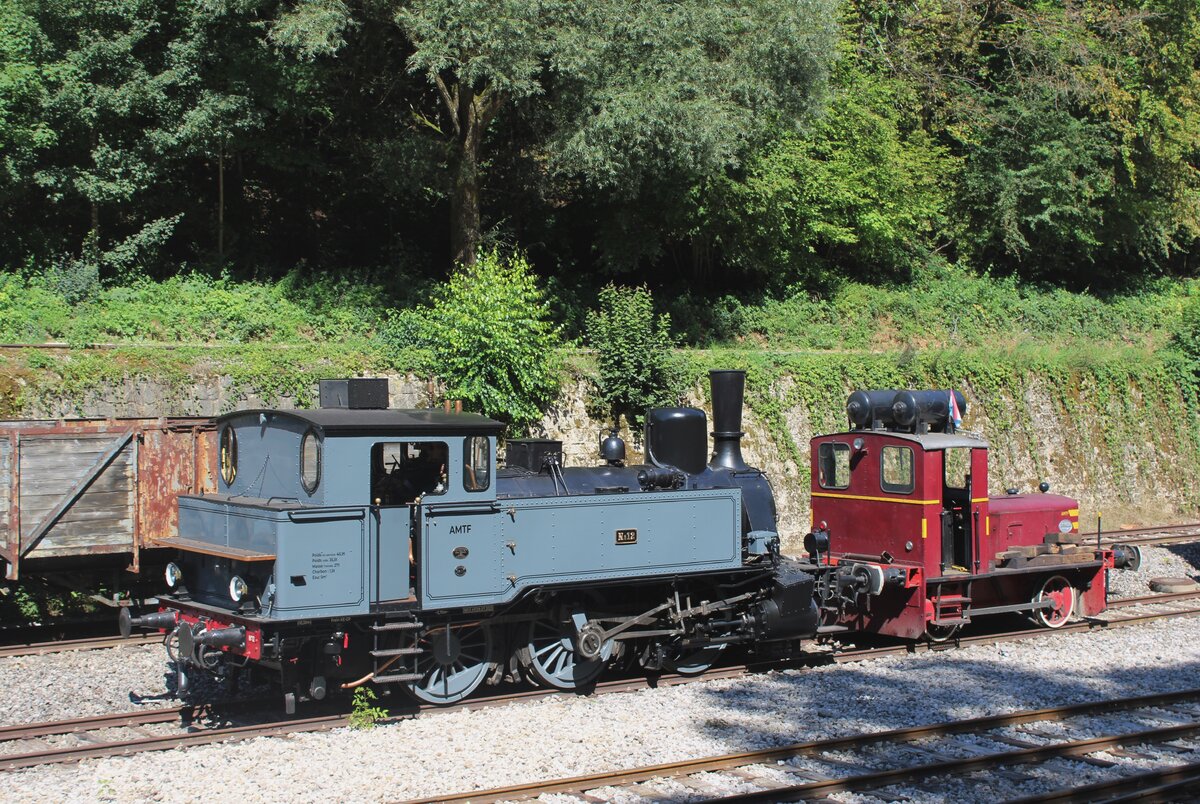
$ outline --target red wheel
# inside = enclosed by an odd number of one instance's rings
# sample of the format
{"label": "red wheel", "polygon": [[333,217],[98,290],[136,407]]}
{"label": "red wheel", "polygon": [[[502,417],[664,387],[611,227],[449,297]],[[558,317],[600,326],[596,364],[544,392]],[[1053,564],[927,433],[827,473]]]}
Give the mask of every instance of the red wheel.
{"label": "red wheel", "polygon": [[1049,600],[1053,603],[1053,607],[1034,610],[1034,622],[1049,628],[1058,628],[1067,623],[1074,613],[1076,592],[1067,579],[1059,575],[1048,578],[1032,599],[1035,603]]}

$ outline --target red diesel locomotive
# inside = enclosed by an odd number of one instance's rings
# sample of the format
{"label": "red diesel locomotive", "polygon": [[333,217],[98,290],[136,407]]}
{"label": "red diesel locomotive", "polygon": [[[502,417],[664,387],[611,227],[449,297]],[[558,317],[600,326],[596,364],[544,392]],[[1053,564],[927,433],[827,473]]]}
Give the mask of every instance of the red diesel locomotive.
{"label": "red diesel locomotive", "polygon": [[816,437],[811,441],[813,530],[805,540],[812,561],[826,571],[818,573],[817,592],[827,631],[869,632],[906,638],[947,639],[978,616],[1022,612],[1041,625],[1056,629],[1076,615],[1094,615],[1106,609],[1106,571],[1113,568],[1137,569],[1141,559],[1136,547],[1120,545],[1108,549],[1080,533],[1078,501],[1065,496],[1048,494],[1049,484],[1041,483],[1041,494],[988,495],[988,442],[980,436],[957,430],[966,403],[958,391],[856,391],[847,402],[850,430]]}

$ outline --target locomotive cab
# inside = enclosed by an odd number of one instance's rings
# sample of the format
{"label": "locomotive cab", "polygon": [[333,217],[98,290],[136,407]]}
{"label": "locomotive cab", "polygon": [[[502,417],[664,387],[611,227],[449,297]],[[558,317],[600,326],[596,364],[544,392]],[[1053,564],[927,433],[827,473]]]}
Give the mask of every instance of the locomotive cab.
{"label": "locomotive cab", "polygon": [[975,494],[973,489],[987,486],[987,443],[981,438],[963,435],[850,432],[818,437],[812,443],[815,467],[812,496],[813,521],[824,522],[836,550],[845,554],[880,555],[886,551],[898,565],[912,566],[926,573],[965,572],[978,567],[985,545],[978,540],[987,526],[988,498]]}
{"label": "locomotive cab", "polygon": [[[491,508],[495,503],[494,470],[495,440],[503,425],[482,416],[428,411],[319,409],[308,411],[244,411],[223,416],[218,422],[220,481],[216,494],[180,497],[180,537],[166,542],[185,549],[177,580],[192,603],[226,608],[244,615],[270,615],[273,619],[362,614],[379,607],[415,601],[419,581],[411,570],[417,509],[432,502]],[[236,576],[245,590],[238,598],[227,587]],[[385,574],[368,571],[377,563],[390,570]]]}

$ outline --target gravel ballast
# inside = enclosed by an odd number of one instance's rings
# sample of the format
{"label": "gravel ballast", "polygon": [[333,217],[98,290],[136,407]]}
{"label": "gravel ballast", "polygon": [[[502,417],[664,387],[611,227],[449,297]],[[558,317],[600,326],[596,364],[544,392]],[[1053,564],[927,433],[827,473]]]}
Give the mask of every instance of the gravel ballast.
{"label": "gravel ballast", "polygon": [[[7,801],[48,801],[389,801],[618,769],[823,738],[1090,700],[1200,686],[1200,617],[1092,633],[1053,635],[1027,641],[766,674],[746,678],[591,697],[565,695],[482,710],[433,712],[367,731],[341,730],[200,747],[9,773],[6,786]],[[0,722],[9,724],[167,705],[168,677],[161,647],[142,647],[0,660],[0,684],[6,702]],[[1113,573],[1114,591],[1120,595],[1145,594],[1145,578],[1161,575],[1196,577],[1196,547],[1147,550],[1141,573]],[[746,789],[745,782],[716,776],[708,783],[727,794]],[[670,798],[699,798],[697,791],[678,784],[655,790]],[[971,801],[969,786],[956,792],[954,800]]]}

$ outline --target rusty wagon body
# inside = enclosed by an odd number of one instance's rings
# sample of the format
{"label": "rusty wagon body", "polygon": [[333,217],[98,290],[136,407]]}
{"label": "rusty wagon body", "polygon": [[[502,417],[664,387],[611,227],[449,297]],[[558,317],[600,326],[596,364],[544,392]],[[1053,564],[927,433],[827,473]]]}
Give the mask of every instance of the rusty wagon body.
{"label": "rusty wagon body", "polygon": [[65,568],[95,568],[100,561],[114,567],[124,562],[131,572],[140,572],[143,550],[155,547],[157,540],[176,535],[178,518],[176,498],[179,493],[201,494],[215,489],[216,444],[214,420],[203,417],[0,421],[0,557],[8,580],[17,580],[22,572],[39,574]]}

